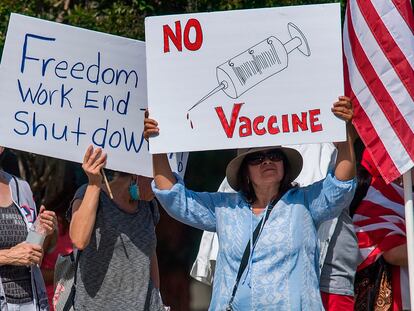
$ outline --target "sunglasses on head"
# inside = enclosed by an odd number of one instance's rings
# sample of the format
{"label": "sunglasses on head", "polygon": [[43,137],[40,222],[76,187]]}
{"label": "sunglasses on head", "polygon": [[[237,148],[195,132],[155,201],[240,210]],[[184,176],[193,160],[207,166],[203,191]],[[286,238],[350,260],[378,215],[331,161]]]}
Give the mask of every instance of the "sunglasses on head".
{"label": "sunglasses on head", "polygon": [[250,165],[258,165],[264,162],[266,158],[273,162],[275,162],[283,160],[284,156],[283,152],[279,150],[275,149],[274,150],[270,150],[265,152],[259,152],[247,155],[245,159],[246,163]]}

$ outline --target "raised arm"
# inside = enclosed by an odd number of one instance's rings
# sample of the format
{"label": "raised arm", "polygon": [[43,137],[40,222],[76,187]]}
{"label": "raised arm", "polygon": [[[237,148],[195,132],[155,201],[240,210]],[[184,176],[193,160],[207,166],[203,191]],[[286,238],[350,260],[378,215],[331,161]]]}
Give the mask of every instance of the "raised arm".
{"label": "raised arm", "polygon": [[[182,180],[178,180],[173,173],[169,164],[168,159],[166,154],[153,154],[153,169],[155,186],[154,191],[159,201],[168,214],[179,221],[191,226],[204,230],[212,231],[216,230],[216,216],[215,214],[216,200],[219,200],[220,194],[216,193],[204,193],[194,192],[186,188]],[[158,135],[159,131],[158,124],[155,120],[148,118],[148,110],[145,115],[144,124],[144,136],[147,140],[151,137]]]}
{"label": "raised arm", "polygon": [[351,123],[353,116],[352,104],[349,97],[341,96],[331,109],[334,115],[347,122],[347,139],[345,142],[335,143],[338,150],[335,168],[334,172],[329,172],[327,176],[324,180],[315,183],[308,187],[304,188],[305,200],[307,203],[313,219],[317,227],[324,221],[338,216],[343,209],[349,206],[354,194],[356,185],[354,178],[356,174],[356,162],[353,145],[355,136]]}
{"label": "raised arm", "polygon": [[338,101],[332,106],[332,111],[336,116],[347,122],[347,141],[338,143],[336,145],[338,151],[335,169],[335,177],[339,180],[343,181],[350,180],[354,178],[356,174],[356,159],[354,151],[354,147],[355,133],[351,123],[353,117],[353,113],[352,104],[349,98],[344,96],[342,96],[338,98]]}
{"label": "raised arm", "polygon": [[[170,190],[177,181],[173,174],[166,154],[155,154],[152,156],[153,162],[153,174],[155,183],[158,189],[163,190]],[[151,137],[157,136],[159,133],[158,123],[154,120],[149,118],[149,114],[147,110],[145,114],[144,125],[144,136],[147,140]]]}
{"label": "raised arm", "polygon": [[100,148],[94,150],[91,145],[87,150],[84,158],[82,167],[88,177],[89,182],[88,183],[85,194],[82,200],[78,199],[73,202],[72,207],[72,216],[69,233],[72,241],[76,248],[82,250],[89,244],[96,218],[96,214],[98,207],[102,181],[101,170],[106,165],[106,154],[104,154]]}

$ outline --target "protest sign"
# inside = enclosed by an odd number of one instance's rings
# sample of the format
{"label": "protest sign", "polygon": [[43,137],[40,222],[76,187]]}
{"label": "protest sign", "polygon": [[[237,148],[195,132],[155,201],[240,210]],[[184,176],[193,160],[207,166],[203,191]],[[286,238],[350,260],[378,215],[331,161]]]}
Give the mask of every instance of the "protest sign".
{"label": "protest sign", "polygon": [[[151,17],[146,19],[148,102],[151,117],[158,121],[161,133],[150,141],[150,149],[152,153],[217,149],[336,141],[345,140],[345,124],[331,113],[331,106],[343,92],[340,8],[339,4],[329,4],[192,14]],[[178,141],[172,137],[181,137]]]}
{"label": "protest sign", "polygon": [[[108,155],[107,168],[148,176],[152,176],[152,165],[147,143],[142,137],[144,112],[147,104],[145,46],[143,42],[46,21],[16,14],[11,14],[2,60],[0,77],[0,145],[16,149],[78,162],[82,162],[85,150],[90,144],[103,148]],[[179,155],[178,159],[172,158],[174,170],[177,162],[180,166],[182,174],[184,172],[186,155]]]}

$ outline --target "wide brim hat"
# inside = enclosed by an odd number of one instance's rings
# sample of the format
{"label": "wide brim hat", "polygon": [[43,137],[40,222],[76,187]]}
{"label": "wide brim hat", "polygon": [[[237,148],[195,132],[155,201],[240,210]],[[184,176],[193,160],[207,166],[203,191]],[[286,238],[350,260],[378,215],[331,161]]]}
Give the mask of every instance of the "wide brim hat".
{"label": "wide brim hat", "polygon": [[301,154],[296,150],[292,148],[280,146],[274,146],[270,147],[248,148],[238,149],[237,156],[231,160],[226,169],[226,174],[227,180],[229,184],[234,190],[239,191],[240,189],[240,183],[239,174],[240,168],[246,156],[253,153],[276,149],[280,150],[284,153],[286,157],[290,167],[290,172],[284,172],[289,174],[289,182],[292,182],[300,173],[302,169],[303,165],[303,160]]}

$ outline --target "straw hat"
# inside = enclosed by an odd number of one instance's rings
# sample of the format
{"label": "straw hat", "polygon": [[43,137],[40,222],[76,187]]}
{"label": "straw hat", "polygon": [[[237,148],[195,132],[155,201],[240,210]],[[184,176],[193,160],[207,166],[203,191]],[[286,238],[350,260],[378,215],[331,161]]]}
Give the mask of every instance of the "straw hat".
{"label": "straw hat", "polygon": [[273,146],[271,147],[248,148],[242,149],[238,149],[237,156],[227,165],[226,172],[226,176],[229,184],[234,190],[238,191],[240,190],[239,177],[239,171],[245,157],[250,154],[263,151],[275,149],[281,150],[285,155],[290,165],[290,183],[300,174],[303,164],[303,160],[301,154],[296,150],[292,148],[285,147],[279,146]]}

